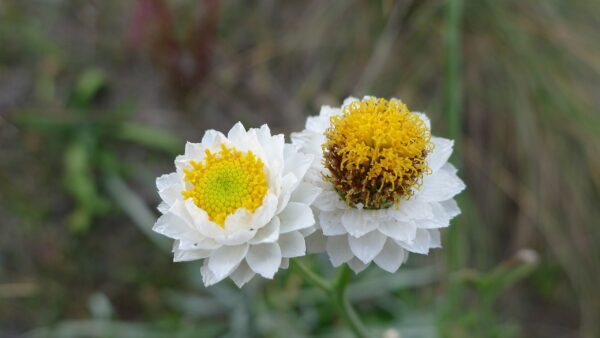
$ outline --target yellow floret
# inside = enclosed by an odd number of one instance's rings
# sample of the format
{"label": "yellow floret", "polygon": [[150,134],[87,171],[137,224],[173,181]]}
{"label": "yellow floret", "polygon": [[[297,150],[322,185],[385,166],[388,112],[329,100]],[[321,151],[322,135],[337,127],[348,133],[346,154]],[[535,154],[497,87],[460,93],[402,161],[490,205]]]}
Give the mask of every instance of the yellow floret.
{"label": "yellow floret", "polygon": [[192,168],[184,170],[185,174],[185,180],[192,187],[182,192],[184,198],[191,198],[197,206],[207,212],[210,220],[222,226],[227,216],[233,213],[240,208],[244,208],[253,213],[261,204],[267,191],[267,181],[263,162],[250,151],[245,153],[223,145],[218,153],[213,153],[208,150],[205,151],[206,156],[202,162],[191,161]]}
{"label": "yellow floret", "polygon": [[327,140],[324,146],[324,163],[331,173],[326,179],[333,183],[336,189],[352,207],[361,202],[365,207],[378,209],[390,206],[401,197],[411,196],[413,187],[421,185],[423,173],[430,172],[425,157],[432,149],[430,132],[424,122],[417,114],[410,112],[405,104],[395,99],[390,100],[369,98],[346,105],[342,114],[331,118],[331,124],[325,135]]}

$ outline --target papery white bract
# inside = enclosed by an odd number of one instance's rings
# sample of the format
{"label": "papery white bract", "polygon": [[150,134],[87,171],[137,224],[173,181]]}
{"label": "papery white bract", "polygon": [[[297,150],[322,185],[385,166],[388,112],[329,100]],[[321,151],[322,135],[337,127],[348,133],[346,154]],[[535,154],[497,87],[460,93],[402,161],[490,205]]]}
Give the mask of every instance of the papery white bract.
{"label": "papery white bract", "polygon": [[[357,274],[373,262],[386,271],[394,272],[407,260],[409,252],[427,254],[430,249],[441,247],[440,229],[448,226],[452,218],[461,213],[453,197],[466,187],[458,177],[456,167],[447,162],[452,152],[453,140],[430,136],[430,122],[426,115],[419,113],[411,113],[401,101],[393,99],[389,101],[370,97],[366,97],[362,100],[347,98],[341,108],[322,106],[319,116],[308,117],[305,130],[292,134],[292,143],[298,146],[300,150],[316,157],[305,178],[306,183],[322,190],[312,206],[317,218],[318,230],[306,239],[310,252],[326,251],[332,264],[336,267],[346,262]],[[351,177],[364,168],[339,173],[336,179],[328,167],[337,166],[343,169],[347,158],[327,156],[328,152],[340,150],[339,145],[332,145],[326,134],[338,127],[348,110],[379,109],[385,113],[389,111],[401,112],[404,119],[411,119],[415,135],[423,134],[422,144],[427,145],[422,151],[424,163],[416,170],[411,167],[414,158],[407,162],[413,178],[396,174],[396,184],[406,182],[405,195],[388,201],[391,205],[380,208],[365,208],[365,202],[356,203],[363,197],[352,185],[355,178],[346,180],[344,175]],[[363,156],[374,143],[392,144],[394,139],[385,139],[387,131],[371,134],[359,118],[356,125],[350,125],[348,135],[341,135],[342,143],[362,137],[366,139],[362,144],[359,138],[355,149],[345,150],[344,156]],[[341,184],[336,188],[332,182],[337,179],[349,181],[346,191]],[[367,202],[377,193],[377,188],[366,192]],[[392,173],[397,171],[388,163],[385,169]],[[408,122],[402,121],[398,125],[405,126]],[[375,177],[372,182],[382,182]],[[410,147],[410,140],[403,145]],[[386,161],[385,155],[377,155]],[[363,132],[361,137],[354,134]],[[338,125],[334,126],[334,119]]]}
{"label": "papery white bract", "polygon": [[302,182],[305,174],[313,161],[313,156],[299,152],[295,145],[285,144],[283,135],[271,135],[268,126],[247,130],[238,122],[226,136],[214,130],[208,130],[200,143],[186,143],[184,154],[175,159],[176,171],[158,178],[157,186],[162,202],[158,208],[162,215],[154,225],[153,230],[174,240],[173,253],[176,262],[204,259],[201,271],[205,286],[214,284],[229,276],[240,288],[256,274],[271,279],[279,268],[287,268],[289,258],[305,255],[305,237],[314,231],[314,218],[310,206],[321,189]]}

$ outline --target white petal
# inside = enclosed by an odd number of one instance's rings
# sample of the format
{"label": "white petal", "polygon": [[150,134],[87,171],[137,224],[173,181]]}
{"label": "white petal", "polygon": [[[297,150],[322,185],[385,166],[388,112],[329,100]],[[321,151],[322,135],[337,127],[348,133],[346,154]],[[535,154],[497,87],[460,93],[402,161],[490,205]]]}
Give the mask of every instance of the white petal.
{"label": "white petal", "polygon": [[289,258],[282,258],[281,264],[280,265],[280,269],[288,269],[289,267]]}
{"label": "white petal", "polygon": [[281,134],[271,136],[271,132],[267,124],[263,124],[256,132],[258,140],[262,147],[269,160],[269,166],[271,170],[276,170],[281,171],[284,162],[283,159],[284,158],[283,151],[285,141],[283,135]]}
{"label": "white petal", "polygon": [[304,176],[306,172],[312,163],[314,157],[310,155],[299,152],[294,145],[290,144],[284,144],[284,174],[293,173],[296,178],[300,181]]}
{"label": "white petal", "polygon": [[345,236],[335,236],[327,237],[326,250],[328,254],[330,260],[333,266],[337,267],[346,262],[350,260],[353,256],[353,254],[348,243],[348,236],[344,235]]}
{"label": "white petal", "polygon": [[294,202],[290,202],[282,212],[278,215],[281,221],[280,230],[281,233],[285,233],[309,227],[315,224],[315,222],[311,208],[306,204]]}
{"label": "white petal", "polygon": [[287,205],[295,188],[299,183],[299,181],[293,173],[287,173],[281,180],[281,187],[276,212],[277,213],[281,212]]}
{"label": "white petal", "polygon": [[448,160],[452,153],[454,142],[455,141],[439,137],[432,137],[431,140],[434,145],[434,149],[427,157],[427,163],[431,170],[434,172],[438,171]]}
{"label": "white petal", "polygon": [[233,143],[237,145],[238,144],[245,144],[247,139],[247,132],[245,128],[241,122],[237,122],[230,130],[227,135],[227,138]]}
{"label": "white petal", "polygon": [[310,206],[315,200],[319,194],[322,190],[314,185],[303,182],[301,182],[293,192],[290,197],[290,201],[304,203]]}
{"label": "white petal", "polygon": [[185,146],[185,150],[184,155],[180,155],[175,158],[175,163],[176,171],[179,175],[183,176],[184,172],[183,171],[184,168],[190,168],[191,166],[190,161],[200,162],[204,159],[205,155],[205,149],[207,149],[203,144],[187,142]]}
{"label": "white petal", "polygon": [[360,237],[370,232],[378,227],[379,223],[378,214],[381,213],[380,210],[375,210],[357,209],[349,209],[344,212],[341,217],[341,221],[343,225],[351,236],[356,237]]}
{"label": "white petal", "polygon": [[282,259],[281,250],[277,243],[264,243],[266,244],[251,245],[246,258],[248,264],[251,269],[265,278],[272,279],[279,267]]}
{"label": "white petal", "polygon": [[342,112],[341,108],[326,106],[322,106],[318,116],[312,116],[307,119],[306,125],[306,129],[321,134],[328,128],[330,124],[330,120],[332,116],[340,115]]}
{"label": "white petal", "polygon": [[430,175],[428,175],[423,178],[423,183],[419,192],[419,198],[428,201],[443,201],[451,198],[462,191],[465,187],[464,183],[455,175],[445,170],[440,170]]}
{"label": "white petal", "polygon": [[444,208],[450,217],[453,218],[461,214],[461,211],[457,203],[454,199],[450,199],[445,201],[440,202],[440,203]]}
{"label": "white petal", "polygon": [[204,238],[197,232],[185,221],[181,218],[170,212],[165,214],[158,218],[152,229],[154,231],[167,237],[175,239],[200,240]]}
{"label": "white petal", "polygon": [[176,262],[180,262],[191,261],[206,258],[210,255],[211,251],[209,250],[197,249],[199,250],[175,250],[174,253],[174,257],[173,261]]}
{"label": "white petal", "polygon": [[231,214],[225,219],[225,223],[219,236],[215,237],[216,241],[224,245],[238,245],[246,242],[255,236],[257,230],[252,227],[252,215],[245,209],[240,208],[235,213]]}
{"label": "white petal", "polygon": [[170,174],[163,175],[157,178],[156,183],[160,197],[165,202],[169,205],[173,204],[177,199],[182,199],[181,191],[183,190],[183,184],[180,175],[177,173],[172,173]]}
{"label": "white petal", "polygon": [[250,151],[252,152],[268,166],[269,166],[270,162],[268,157],[259,141],[256,128],[251,128],[246,131],[244,127],[238,122],[230,132],[232,136],[230,138],[228,133],[228,138],[232,145],[234,147],[238,150],[243,152]]}
{"label": "white petal", "polygon": [[183,202],[183,206],[177,212],[182,215],[186,215],[193,223],[194,228],[204,236],[207,237],[216,239],[224,235],[224,229],[215,223],[211,222],[208,218],[208,214],[203,210],[198,207],[191,199],[187,199]]}
{"label": "white petal", "polygon": [[219,139],[223,139],[224,135],[220,132],[212,129],[206,131],[203,137],[201,142],[204,146],[208,148],[212,148]]}
{"label": "white petal", "polygon": [[225,219],[223,227],[225,233],[231,233],[236,232],[241,230],[252,229],[254,228],[252,222],[253,218],[251,213],[247,209],[243,208],[239,208],[233,213],[228,215]]}
{"label": "white petal", "polygon": [[209,238],[204,238],[202,239],[187,239],[178,241],[177,249],[185,251],[202,249],[203,250],[214,250],[221,247],[222,245],[218,243],[214,240]]}
{"label": "white petal", "polygon": [[449,226],[451,216],[447,213],[444,207],[439,203],[435,202],[431,202],[430,204],[432,208],[433,216],[432,218],[423,220],[417,220],[416,222],[419,228],[443,228]]}
{"label": "white petal", "polygon": [[204,264],[201,266],[200,270],[202,277],[204,285],[208,287],[218,282],[223,279],[221,279],[217,278],[214,274],[208,267],[208,260],[204,260]]}
{"label": "white petal", "polygon": [[305,238],[306,244],[306,249],[307,253],[320,253],[325,251],[326,250],[327,238],[323,235],[321,231],[317,230],[307,237]]}
{"label": "white petal", "polygon": [[375,257],[374,261],[379,267],[388,272],[393,273],[397,271],[404,261],[405,251],[391,239],[388,239],[385,244],[381,252]]}
{"label": "white petal", "polygon": [[362,262],[358,259],[356,258],[354,258],[347,262],[347,263],[349,267],[353,270],[355,274],[357,274],[361,272],[369,266],[368,262],[367,264],[366,264]]}
{"label": "white petal", "polygon": [[345,99],[344,100],[342,106],[343,107],[347,106],[353,102],[358,101],[359,101],[359,99],[355,97],[350,96]]}
{"label": "white petal", "polygon": [[278,200],[275,194],[269,192],[263,199],[262,205],[256,209],[252,215],[250,228],[254,229],[258,229],[269,223],[276,213],[277,206],[278,204]]}
{"label": "white petal", "polygon": [[[306,129],[304,131],[297,133],[292,133],[291,136],[292,144],[298,146],[303,153],[315,155],[317,159],[322,157],[322,150],[321,145],[326,141],[325,137],[322,132],[316,132]],[[313,163],[313,166],[318,164],[316,159]]]}
{"label": "white petal", "polygon": [[441,242],[441,238],[440,231],[437,229],[428,229],[428,230],[430,237],[430,248],[440,248],[442,247]]}
{"label": "white petal", "polygon": [[446,171],[452,174],[456,174],[458,170],[452,163],[448,162],[444,164],[441,169]]}
{"label": "white petal", "polygon": [[181,182],[180,176],[176,173],[169,173],[171,174],[166,174],[162,175],[156,179],[156,184],[158,191],[163,190],[167,188],[172,185],[180,184]]}
{"label": "white petal", "polygon": [[351,249],[355,256],[363,262],[368,263],[372,261],[381,251],[385,242],[387,237],[378,231],[373,231],[363,236],[356,238],[357,237],[348,236],[348,241]]}
{"label": "white petal", "polygon": [[329,212],[324,211],[319,214],[319,224],[321,228],[324,235],[329,236],[341,235],[346,233],[347,231],[345,227],[342,224],[341,218],[345,211],[341,210],[337,210]]}
{"label": "white petal", "polygon": [[398,220],[403,221],[409,221],[417,219],[428,219],[434,216],[431,207],[429,203],[415,196],[409,199],[400,201],[397,207],[396,212],[390,212],[390,216],[391,216]]}
{"label": "white petal", "polygon": [[204,149],[207,149],[204,145],[200,143],[186,142],[184,156],[191,160],[195,160],[196,161],[203,159],[205,155],[205,153]]}
{"label": "white petal", "polygon": [[159,195],[163,201],[169,205],[175,204],[174,203],[178,200],[183,198],[183,197],[181,193],[183,189],[183,185],[172,185],[167,188],[163,190],[159,191]]}
{"label": "white petal", "polygon": [[166,202],[162,202],[158,205],[157,209],[161,214],[165,214],[169,211],[170,207]]}
{"label": "white petal", "polygon": [[337,192],[330,190],[322,191],[316,199],[313,205],[320,210],[327,211],[331,211],[339,209],[348,209],[340,198]]}
{"label": "white petal", "polygon": [[208,267],[215,277],[220,280],[228,276],[240,263],[248,251],[248,245],[246,244],[235,246],[225,246],[213,251],[208,259]]}
{"label": "white petal", "polygon": [[408,241],[412,241],[416,235],[416,231],[417,227],[414,221],[405,221],[389,220],[380,222],[378,230],[385,235],[390,237],[395,240]]}
{"label": "white petal", "polygon": [[281,235],[278,242],[281,250],[282,257],[287,258],[295,257],[304,256],[306,252],[306,247],[304,238],[298,231],[294,231],[289,233]]}
{"label": "white petal", "polygon": [[271,243],[275,242],[279,239],[280,227],[280,220],[276,215],[268,224],[258,230],[256,234],[249,242],[250,244]]}
{"label": "white petal", "polygon": [[242,261],[235,271],[231,273],[230,277],[234,282],[238,288],[240,288],[244,285],[249,281],[250,281],[255,274],[249,267],[245,261]]}
{"label": "white petal", "polygon": [[431,240],[430,235],[427,229],[417,229],[417,233],[412,243],[407,242],[397,241],[396,243],[405,249],[411,252],[422,254],[427,254],[431,246]]}

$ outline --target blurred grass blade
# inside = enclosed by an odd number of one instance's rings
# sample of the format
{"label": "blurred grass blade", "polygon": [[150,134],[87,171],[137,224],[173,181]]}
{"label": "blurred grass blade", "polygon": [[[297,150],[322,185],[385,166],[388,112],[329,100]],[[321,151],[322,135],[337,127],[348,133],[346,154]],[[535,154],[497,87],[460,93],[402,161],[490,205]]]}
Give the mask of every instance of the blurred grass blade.
{"label": "blurred grass blade", "polygon": [[33,129],[43,132],[63,134],[72,131],[76,128],[76,124],[70,121],[64,120],[57,118],[51,118],[25,113],[23,113],[16,116],[14,121],[17,126],[22,128],[26,128]]}
{"label": "blurred grass blade", "polygon": [[123,140],[133,142],[146,147],[158,150],[163,151],[169,154],[175,155],[182,151],[183,147],[183,141],[175,135],[160,129],[155,128],[134,123],[124,123],[119,130],[117,137]]}
{"label": "blurred grass blade", "polygon": [[132,219],[134,223],[142,232],[146,236],[161,249],[167,252],[171,252],[171,246],[168,240],[164,237],[157,234],[152,231],[152,227],[157,218],[140,197],[128,187],[124,181],[118,175],[109,173],[105,175],[104,180],[105,187],[108,193],[113,199],[116,205],[120,206],[127,215]]}
{"label": "blurred grass blade", "polygon": [[[446,48],[446,104],[448,117],[449,131],[450,138],[454,139],[456,144],[453,156],[457,159],[461,144],[461,119],[460,115],[461,103],[461,83],[460,74],[461,42],[462,0],[449,0],[446,5],[447,23]],[[448,229],[448,262],[450,271],[456,271],[462,263],[463,242],[461,239],[460,224],[455,224]],[[456,163],[460,169],[460,163]]]}
{"label": "blurred grass blade", "polygon": [[87,108],[93,99],[106,84],[106,76],[103,70],[92,68],[84,71],[81,75],[70,97],[68,107],[75,108],[81,110]]}

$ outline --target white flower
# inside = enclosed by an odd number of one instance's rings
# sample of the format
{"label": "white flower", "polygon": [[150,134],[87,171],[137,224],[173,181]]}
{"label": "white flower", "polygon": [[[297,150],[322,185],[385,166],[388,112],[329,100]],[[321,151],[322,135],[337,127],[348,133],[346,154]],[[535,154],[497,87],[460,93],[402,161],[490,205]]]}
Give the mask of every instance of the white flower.
{"label": "white flower", "polygon": [[411,113],[401,101],[394,99],[388,100],[366,97],[362,100],[347,98],[341,108],[322,107],[319,116],[309,117],[302,132],[292,134],[292,143],[298,145],[300,150],[316,157],[305,178],[306,182],[322,190],[313,204],[319,230],[306,239],[309,252],[326,251],[332,264],[336,267],[346,263],[357,273],[363,270],[373,261],[384,270],[394,272],[407,260],[409,252],[427,254],[430,249],[441,247],[440,229],[448,226],[452,218],[461,213],[453,197],[464,189],[465,185],[457,176],[455,167],[447,162],[452,152],[453,140],[430,136],[430,120],[422,113]]}
{"label": "white flower", "polygon": [[175,240],[173,248],[175,262],[204,259],[201,271],[205,286],[214,284],[229,276],[240,288],[256,274],[271,279],[279,268],[287,268],[289,258],[305,255],[305,236],[314,231],[314,219],[310,205],[321,190],[302,182],[303,177],[313,161],[313,156],[301,153],[292,144],[285,144],[283,135],[272,135],[265,124],[259,129],[246,129],[238,122],[226,136],[214,130],[208,130],[200,143],[186,143],[185,154],[175,158],[176,171],[158,178],[157,186],[162,202],[158,208],[162,215],[153,227],[154,231]]}

